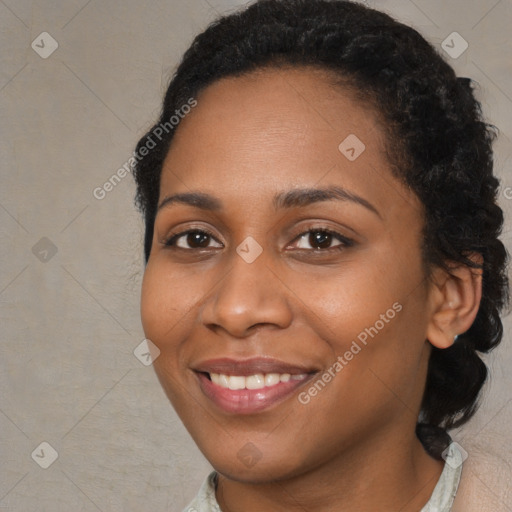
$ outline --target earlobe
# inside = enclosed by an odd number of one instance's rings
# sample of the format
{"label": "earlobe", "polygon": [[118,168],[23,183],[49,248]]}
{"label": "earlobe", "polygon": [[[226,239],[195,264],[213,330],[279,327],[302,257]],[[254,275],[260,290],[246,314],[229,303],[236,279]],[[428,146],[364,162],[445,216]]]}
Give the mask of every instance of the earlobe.
{"label": "earlobe", "polygon": [[[427,339],[435,348],[443,349],[447,348],[453,344],[457,336],[468,330],[475,320],[480,304],[482,292],[482,268],[473,268],[463,264],[458,264],[447,271],[438,267],[432,277],[430,289],[430,318],[427,330]],[[471,253],[470,259],[481,266],[483,262],[482,255],[478,253]]]}

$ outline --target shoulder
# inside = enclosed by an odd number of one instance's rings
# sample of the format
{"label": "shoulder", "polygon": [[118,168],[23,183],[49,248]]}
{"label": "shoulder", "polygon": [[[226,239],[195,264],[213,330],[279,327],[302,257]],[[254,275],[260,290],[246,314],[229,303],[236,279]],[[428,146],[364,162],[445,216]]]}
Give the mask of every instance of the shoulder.
{"label": "shoulder", "polygon": [[495,453],[491,450],[474,445],[470,449],[468,457],[464,462],[458,489],[451,511],[456,512],[506,512],[510,510],[506,504],[512,502],[512,470],[510,460],[503,456],[504,452]]}

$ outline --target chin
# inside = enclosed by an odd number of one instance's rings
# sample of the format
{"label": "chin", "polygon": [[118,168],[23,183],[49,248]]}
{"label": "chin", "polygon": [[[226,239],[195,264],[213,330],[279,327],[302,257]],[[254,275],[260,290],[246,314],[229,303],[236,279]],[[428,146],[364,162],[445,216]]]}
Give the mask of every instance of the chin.
{"label": "chin", "polygon": [[297,453],[296,449],[283,452],[274,447],[268,447],[263,451],[258,450],[250,441],[242,445],[240,450],[231,450],[214,451],[202,450],[206,458],[217,472],[234,481],[255,484],[261,484],[285,480],[295,477],[306,471],[307,462],[296,457],[291,458],[289,453]]}

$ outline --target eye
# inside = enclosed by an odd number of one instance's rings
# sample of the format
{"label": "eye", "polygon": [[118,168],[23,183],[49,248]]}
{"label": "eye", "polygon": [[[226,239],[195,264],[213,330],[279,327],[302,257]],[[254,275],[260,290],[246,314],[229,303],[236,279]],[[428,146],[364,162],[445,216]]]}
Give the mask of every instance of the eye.
{"label": "eye", "polygon": [[164,245],[168,247],[175,247],[187,250],[209,248],[209,243],[212,239],[218,244],[214,247],[220,247],[222,246],[215,238],[213,234],[206,230],[202,229],[193,229],[174,234],[164,242]]}
{"label": "eye", "polygon": [[[333,250],[341,250],[354,245],[353,241],[349,239],[337,232],[326,228],[315,228],[302,233],[294,239],[299,241],[295,247],[296,249],[307,250],[314,252],[325,252]],[[207,230],[203,229],[190,229],[177,233],[173,234],[163,243],[167,247],[177,248],[185,250],[196,250],[222,247],[222,243],[218,242],[213,234]],[[213,241],[216,245],[209,245]],[[338,244],[332,245],[334,241]]]}
{"label": "eye", "polygon": [[[299,239],[299,243],[295,248],[302,249],[311,249],[316,252],[334,250],[341,250],[354,244],[353,241],[347,238],[335,231],[324,228],[313,228],[299,235],[295,240]],[[333,242],[338,242],[335,246],[332,245]]]}

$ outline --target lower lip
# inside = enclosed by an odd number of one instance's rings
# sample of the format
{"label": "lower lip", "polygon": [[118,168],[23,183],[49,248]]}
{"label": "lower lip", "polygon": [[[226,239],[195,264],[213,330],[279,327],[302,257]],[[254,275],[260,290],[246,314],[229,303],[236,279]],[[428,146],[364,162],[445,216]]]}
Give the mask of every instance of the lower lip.
{"label": "lower lip", "polygon": [[213,382],[203,373],[196,373],[202,391],[211,401],[225,412],[241,414],[250,414],[262,411],[290,396],[295,390],[309,380],[314,375],[309,375],[303,380],[290,380],[287,382],[280,382],[272,386],[259,389],[249,389],[233,390],[219,386]]}

